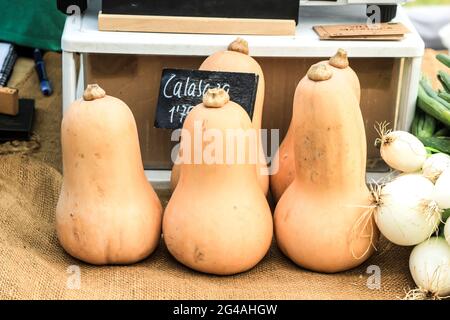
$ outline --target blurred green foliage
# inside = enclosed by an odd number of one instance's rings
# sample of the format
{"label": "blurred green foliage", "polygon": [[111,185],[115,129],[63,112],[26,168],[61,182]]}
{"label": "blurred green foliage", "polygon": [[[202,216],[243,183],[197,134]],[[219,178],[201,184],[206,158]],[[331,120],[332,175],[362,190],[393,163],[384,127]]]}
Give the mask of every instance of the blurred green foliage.
{"label": "blurred green foliage", "polygon": [[425,5],[450,5],[450,0],[417,0],[406,3],[406,6],[410,6]]}

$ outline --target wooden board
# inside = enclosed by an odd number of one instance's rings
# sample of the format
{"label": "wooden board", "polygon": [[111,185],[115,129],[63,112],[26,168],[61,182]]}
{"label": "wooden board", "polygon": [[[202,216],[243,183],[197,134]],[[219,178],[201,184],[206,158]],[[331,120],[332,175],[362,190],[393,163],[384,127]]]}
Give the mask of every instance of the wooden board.
{"label": "wooden board", "polygon": [[235,18],[272,19],[285,19],[298,21],[299,4],[298,0],[218,0],[136,0],[130,1],[116,0],[103,1],[102,10],[105,14],[151,15],[166,16],[208,17]]}
{"label": "wooden board", "polygon": [[362,34],[358,34],[350,27],[359,25],[348,25],[349,32],[345,32],[345,30],[341,33],[337,32],[341,26],[313,26],[314,31],[318,34],[321,40],[347,40],[382,41],[396,41],[404,39],[404,27],[399,27],[395,29],[398,34],[393,34],[393,29],[389,29],[386,33],[381,29],[374,33],[370,35],[366,34],[365,30],[361,30]]}
{"label": "wooden board", "polygon": [[226,18],[196,17],[165,16],[131,15],[126,15],[106,14],[99,12],[98,25],[100,31],[117,31],[140,32],[186,33],[217,34],[234,34],[257,35],[295,35],[296,27],[295,20],[267,19]]}
{"label": "wooden board", "polygon": [[402,35],[401,37],[397,36],[382,36],[380,37],[359,37],[353,38],[349,37],[337,38],[332,38],[328,37],[324,38],[320,38],[321,40],[330,41],[399,41],[405,38]]}
{"label": "wooden board", "polygon": [[377,41],[398,41],[403,39],[405,35],[401,34],[385,35],[381,34],[373,35],[360,35],[338,36],[331,36],[326,29],[322,26],[314,26],[313,28],[318,35],[321,40],[333,40],[337,41],[346,40],[356,41],[354,40]]}
{"label": "wooden board", "polygon": [[13,116],[17,115],[19,111],[19,99],[18,90],[13,88],[4,87],[0,87],[0,114],[12,115]]}
{"label": "wooden board", "polygon": [[327,33],[331,37],[339,37],[360,36],[399,35],[403,35],[410,32],[402,23],[382,23],[376,26],[369,27],[367,24],[355,24],[333,25],[324,25],[316,26],[313,28],[319,27]]}

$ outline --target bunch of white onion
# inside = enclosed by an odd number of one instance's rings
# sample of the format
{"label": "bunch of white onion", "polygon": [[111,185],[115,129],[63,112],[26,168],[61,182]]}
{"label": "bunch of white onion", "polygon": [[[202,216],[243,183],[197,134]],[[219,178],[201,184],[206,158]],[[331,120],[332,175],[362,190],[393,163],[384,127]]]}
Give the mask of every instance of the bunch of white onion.
{"label": "bunch of white onion", "polygon": [[406,246],[416,245],[410,257],[410,270],[413,278],[420,291],[429,294],[434,297],[446,297],[450,295],[450,219],[444,224],[450,210],[450,156],[442,153],[428,154],[427,150],[420,140],[408,132],[387,130],[387,126],[383,124],[378,129],[381,158],[392,168],[401,172],[399,176],[374,191],[375,213],[375,220],[382,234],[390,241],[397,245]]}

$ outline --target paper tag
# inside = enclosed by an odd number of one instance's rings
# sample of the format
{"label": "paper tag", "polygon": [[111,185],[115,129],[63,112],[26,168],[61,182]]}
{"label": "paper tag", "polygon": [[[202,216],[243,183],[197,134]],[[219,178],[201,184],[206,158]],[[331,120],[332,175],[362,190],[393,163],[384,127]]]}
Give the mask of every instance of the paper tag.
{"label": "paper tag", "polygon": [[361,36],[367,36],[394,35],[396,36],[403,35],[410,32],[402,23],[383,23],[374,25],[363,24],[341,25],[322,25],[314,26],[314,30],[320,34],[326,33],[331,37],[338,37]]}

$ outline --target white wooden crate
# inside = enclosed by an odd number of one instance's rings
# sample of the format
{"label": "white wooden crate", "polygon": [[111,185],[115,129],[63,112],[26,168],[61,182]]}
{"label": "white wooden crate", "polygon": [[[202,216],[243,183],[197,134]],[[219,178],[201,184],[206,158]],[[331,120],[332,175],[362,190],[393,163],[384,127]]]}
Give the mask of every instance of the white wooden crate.
{"label": "white wooden crate", "polygon": [[[328,57],[333,55],[338,47],[343,47],[348,51],[349,57],[370,58],[380,57],[401,58],[402,62],[398,103],[398,116],[396,120],[396,128],[408,130],[413,118],[424,49],[424,43],[401,7],[400,6],[395,21],[401,22],[412,31],[401,41],[321,41],[311,27],[322,24],[366,23],[365,4],[348,6],[300,7],[300,17],[295,36],[245,36],[252,50],[252,56],[261,57]],[[87,11],[81,16],[73,15],[67,19],[62,39],[63,61],[63,106],[64,110],[77,98],[81,96],[81,90],[84,85],[83,73],[77,74],[75,60],[75,53],[94,53],[117,54],[207,56],[219,50],[223,50],[224,43],[230,43],[236,36],[224,35],[180,34],[124,32],[99,32],[97,26],[100,7],[99,1],[91,0]],[[166,182],[170,176],[170,171],[146,171],[149,180]]]}

